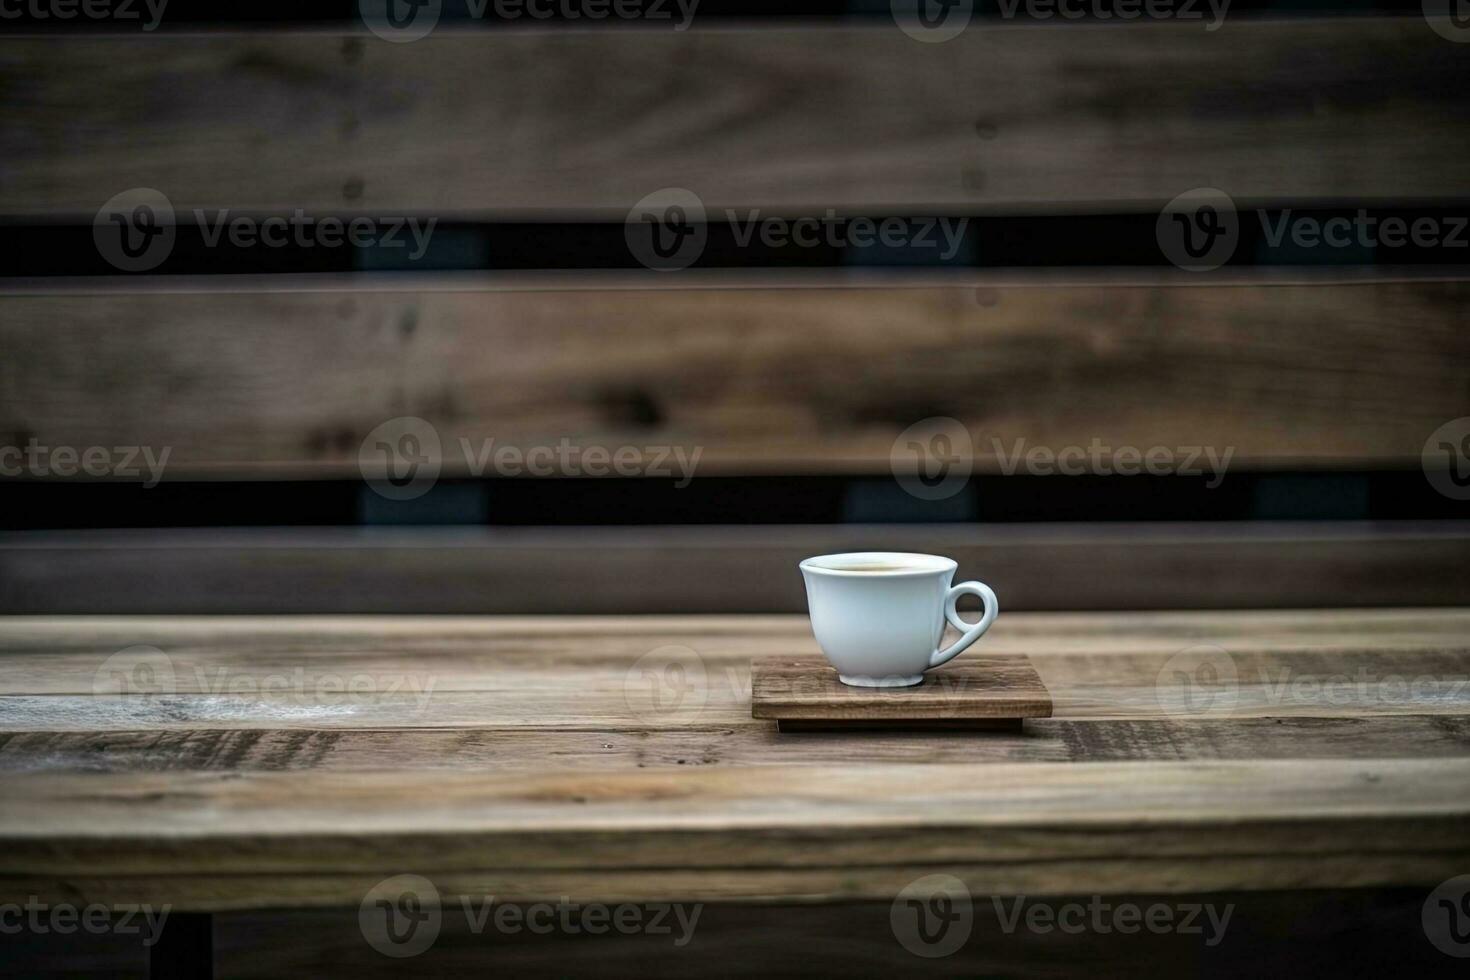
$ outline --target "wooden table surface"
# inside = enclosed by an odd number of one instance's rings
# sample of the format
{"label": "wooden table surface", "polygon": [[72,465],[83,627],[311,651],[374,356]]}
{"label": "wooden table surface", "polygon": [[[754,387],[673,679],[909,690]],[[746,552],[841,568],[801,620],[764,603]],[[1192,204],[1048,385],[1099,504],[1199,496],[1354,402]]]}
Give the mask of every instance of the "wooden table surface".
{"label": "wooden table surface", "polygon": [[352,906],[385,874],[419,872],[448,889],[489,892],[511,900],[829,900],[890,898],[919,874],[940,870],[960,876],[974,892],[1052,894],[1432,885],[1470,868],[1470,610],[1003,615],[980,648],[987,653],[1030,657],[1053,694],[1055,717],[1028,722],[1022,734],[778,733],[749,714],[751,658],[815,651],[805,617],[440,618],[4,618],[0,629],[0,897],[62,895],[100,901],[152,901],[197,910],[323,905]]}

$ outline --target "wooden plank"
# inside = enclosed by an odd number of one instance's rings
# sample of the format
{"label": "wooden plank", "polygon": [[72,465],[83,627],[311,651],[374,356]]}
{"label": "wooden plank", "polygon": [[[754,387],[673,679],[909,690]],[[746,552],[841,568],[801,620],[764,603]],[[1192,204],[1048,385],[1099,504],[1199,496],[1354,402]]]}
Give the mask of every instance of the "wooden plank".
{"label": "wooden plank", "polygon": [[[207,729],[108,731],[37,731],[0,733],[0,772],[134,772],[200,770],[239,771],[357,771],[374,770],[535,772],[553,769],[612,771],[685,767],[830,766],[851,758],[852,741],[841,735],[813,735],[796,740],[776,737],[768,725],[738,724],[659,729],[609,723],[580,728]],[[861,743],[864,758],[874,763],[1102,762],[1107,761],[1404,758],[1450,758],[1470,755],[1470,714],[1357,715],[1349,717],[1268,716],[1197,720],[1171,718],[1088,720],[1054,719],[1027,721],[1024,736],[971,738],[919,733],[864,733]]]}
{"label": "wooden plank", "polygon": [[1129,609],[1459,605],[1470,602],[1470,533],[1453,522],[1354,523],[1223,522],[1194,524],[833,525],[829,526],[285,529],[17,532],[0,534],[0,607],[10,613],[546,613],[799,612],[806,608],[796,564],[812,554],[886,549],[949,555],[998,590],[1006,609]]}
{"label": "wooden plank", "polygon": [[[1229,467],[1418,465],[1426,438],[1445,421],[1470,413],[1459,365],[1470,359],[1470,339],[1457,325],[1470,316],[1470,283],[1422,283],[1324,286],[669,290],[653,291],[247,293],[0,296],[0,346],[7,351],[0,429],[14,445],[168,447],[164,478],[306,476],[360,478],[359,451],[375,428],[398,415],[424,418],[439,436],[421,447],[448,476],[525,475],[525,468],[495,467],[486,447],[680,447],[694,474],[832,472],[887,474],[900,433],[931,416],[955,417],[970,433],[972,466],[978,472],[1005,472],[1017,450],[1085,448],[1112,470],[1120,451],[1163,449],[1182,466],[1192,447],[1209,447]],[[551,472],[587,473],[579,455],[537,462]],[[1190,465],[1208,476],[1210,459],[1199,455]],[[138,383],[117,385],[120,371]]]}
{"label": "wooden plank", "polygon": [[[639,616],[443,616],[430,618],[398,616],[30,616],[0,616],[0,653],[7,667],[0,680],[21,672],[24,656],[43,655],[49,673],[66,680],[66,686],[33,689],[79,693],[91,690],[58,654],[106,655],[133,644],[151,644],[204,665],[227,661],[267,663],[275,656],[292,667],[330,660],[355,665],[371,663],[381,650],[400,668],[406,656],[415,664],[437,667],[516,661],[580,667],[623,656],[633,659],[657,645],[696,645],[705,660],[720,664],[739,663],[762,653],[812,651],[812,640],[805,615]],[[1166,653],[1200,643],[1227,645],[1237,653],[1434,652],[1457,649],[1470,633],[1470,611],[1463,609],[1383,609],[1343,608],[1328,610],[1088,612],[1025,614],[1007,612],[976,649],[1037,657],[1042,667],[1055,655]]]}
{"label": "wooden plank", "polygon": [[[1465,863],[1464,850],[1301,856],[1285,865],[1274,855],[1202,858],[1188,864],[1172,859],[1134,859],[1058,861],[1043,869],[1029,862],[998,865],[948,864],[942,866],[974,891],[1044,895],[1067,889],[1102,895],[1118,894],[1119,890],[1188,893],[1217,890],[1256,890],[1301,887],[1340,889],[1412,887],[1422,895]],[[651,871],[599,871],[432,872],[439,889],[450,894],[496,894],[511,902],[551,901],[564,896],[583,901],[623,902],[714,901],[746,902],[888,900],[935,865],[925,864],[898,869],[851,867],[837,871],[810,868],[748,869],[716,875],[701,869],[662,868]],[[367,874],[328,873],[171,876],[0,876],[0,896],[35,896],[44,902],[169,903],[178,910],[207,911],[269,907],[286,908],[356,905],[386,874],[380,871]],[[1292,847],[1295,841],[1284,839],[1268,846]]]}
{"label": "wooden plank", "polygon": [[[682,731],[692,724],[725,728],[751,724],[749,693],[724,687],[724,679],[694,690],[708,693],[703,703],[690,702],[678,710],[650,709],[648,688],[638,689],[625,670],[602,672],[595,687],[571,687],[550,678],[535,686],[520,682],[499,693],[453,693],[322,695],[312,692],[243,696],[190,694],[122,697],[7,695],[0,697],[0,731],[183,731],[224,728],[251,730],[331,730],[431,728],[474,731],[488,728],[531,729],[585,729],[590,720],[569,703],[566,692],[571,688],[614,730],[642,722],[642,729]],[[1202,706],[1191,709],[1178,691],[1153,680],[1137,686],[1076,687],[1056,693],[1058,716],[1078,718],[1161,718],[1200,715],[1223,718],[1323,718],[1433,714],[1438,716],[1470,714],[1470,681],[1462,670],[1450,674],[1395,676],[1397,680],[1369,682],[1366,695],[1353,699],[1354,678],[1331,673],[1332,690],[1321,692],[1322,676],[1284,671],[1278,684],[1232,684],[1226,691],[1198,695]],[[1167,657],[1153,660],[1156,674],[1167,667]],[[511,690],[520,703],[506,705]],[[1311,685],[1315,693],[1303,693],[1301,685]]]}
{"label": "wooden plank", "polygon": [[[223,745],[244,752],[257,742],[311,754],[330,751],[337,731],[437,729],[482,753],[504,739],[526,758],[627,760],[711,765],[723,756],[755,762],[769,748],[770,722],[751,719],[755,664],[812,656],[816,647],[804,618],[754,619],[750,630],[736,633],[740,620],[691,618],[650,621],[642,618],[450,621],[416,620],[411,634],[376,617],[343,621],[284,620],[262,628],[253,620],[7,621],[0,631],[0,730],[15,732],[183,732],[230,730],[248,731]],[[1139,615],[1094,636],[1085,627],[1101,618],[1011,613],[999,620],[981,649],[933,675],[940,694],[986,659],[1029,657],[1044,680],[1058,718],[1197,721],[1232,719],[1333,719],[1431,714],[1447,720],[1470,713],[1470,632],[1465,611],[1412,614],[1417,633],[1404,633],[1405,614],[1345,612],[1283,614],[1250,636],[1254,614]],[[1215,739],[1212,729],[1145,728],[1136,751],[1150,756],[1149,737]],[[1037,744],[1045,758],[1092,751],[1084,744]],[[270,732],[301,729],[278,740]],[[1054,734],[1071,739],[1088,728]]]}
{"label": "wooden plank", "polygon": [[23,38],[0,45],[0,85],[11,94],[11,122],[0,158],[0,210],[10,213],[93,212],[109,195],[137,185],[159,188],[180,208],[540,212],[552,209],[624,215],[637,200],[662,186],[690,187],[711,207],[936,209],[1122,202],[1152,208],[1186,189],[1212,183],[1243,199],[1457,198],[1470,180],[1470,142],[1453,95],[1464,88],[1465,60],[1417,17],[1233,22],[1217,33],[1177,21],[1068,29],[984,25],[943,44],[919,44],[888,25],[799,30],[518,32],[441,33],[409,45],[315,34]]}
{"label": "wooden plank", "polygon": [[640,900],[657,894],[688,899],[891,897],[922,868],[943,864],[977,893],[1036,894],[1194,888],[1434,885],[1470,860],[1470,760],[1363,760],[1058,765],[767,767],[602,774],[364,773],[211,773],[16,775],[0,805],[1,894],[134,895],[138,902],[168,894],[185,909],[356,902],[375,878],[409,869],[445,880],[448,890],[481,889],[514,901],[569,895],[585,900]]}

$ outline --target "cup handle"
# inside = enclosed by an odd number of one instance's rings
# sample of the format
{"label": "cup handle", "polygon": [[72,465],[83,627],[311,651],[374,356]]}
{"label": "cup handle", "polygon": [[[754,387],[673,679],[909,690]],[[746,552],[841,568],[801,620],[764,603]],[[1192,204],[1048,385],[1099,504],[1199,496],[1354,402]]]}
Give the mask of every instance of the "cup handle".
{"label": "cup handle", "polygon": [[[931,669],[947,663],[984,635],[998,615],[998,601],[994,592],[984,583],[977,581],[968,581],[952,586],[944,597],[944,614],[947,621],[963,634],[948,648],[934,651],[926,669]],[[973,624],[965,622],[958,614],[956,604],[959,597],[968,594],[978,595],[984,604],[982,619]]]}

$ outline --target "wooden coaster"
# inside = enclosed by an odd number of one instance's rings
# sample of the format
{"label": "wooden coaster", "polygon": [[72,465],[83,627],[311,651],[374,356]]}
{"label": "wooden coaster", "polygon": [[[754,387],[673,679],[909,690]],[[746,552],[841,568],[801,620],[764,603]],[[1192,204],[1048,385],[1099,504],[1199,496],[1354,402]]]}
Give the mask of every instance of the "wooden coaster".
{"label": "wooden coaster", "polygon": [[1053,704],[1047,688],[1025,655],[963,655],[951,663],[926,674],[923,683],[909,688],[866,688],[844,685],[826,659],[818,655],[753,659],[752,665],[752,715],[757,718],[777,720],[779,731],[878,729],[883,730],[1020,730],[1023,719],[1051,717]]}

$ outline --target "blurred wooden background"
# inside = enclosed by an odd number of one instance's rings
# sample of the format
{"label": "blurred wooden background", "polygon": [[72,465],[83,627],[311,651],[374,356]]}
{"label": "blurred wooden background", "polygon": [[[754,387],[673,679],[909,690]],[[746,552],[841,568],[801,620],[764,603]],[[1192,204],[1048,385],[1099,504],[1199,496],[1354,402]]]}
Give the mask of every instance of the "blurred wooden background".
{"label": "blurred wooden background", "polygon": [[[1036,28],[985,23],[944,44],[920,44],[886,23],[710,30],[444,31],[407,45],[313,31],[0,38],[0,75],[9,123],[0,135],[0,210],[14,226],[86,225],[108,197],[138,185],[163,190],[177,211],[396,213],[486,221],[621,222],[635,201],[667,185],[694,189],[709,208],[760,208],[766,214],[1151,214],[1180,191],[1211,184],[1245,206],[1457,205],[1470,185],[1470,129],[1463,97],[1470,56],[1414,16],[1233,20],[1216,32],[1181,23]],[[1424,441],[1441,423],[1470,414],[1470,296],[1459,268],[1404,273],[1366,256],[1364,264],[1279,275],[1250,268],[1206,276],[1079,267],[1071,283],[940,284],[900,269],[877,283],[843,270],[741,271],[739,286],[692,274],[570,272],[523,285],[367,272],[344,278],[123,275],[0,284],[0,444],[168,446],[168,481],[359,480],[358,447],[385,419],[418,415],[439,431],[445,477],[469,476],[459,443],[676,446],[701,452],[696,476],[888,475],[895,437],[926,417],[955,417],[976,437],[976,471],[999,471],[992,445],[1231,448],[1233,471],[1392,472],[1417,482]],[[796,557],[857,546],[947,552],[996,584],[1010,609],[1457,603],[1470,596],[1470,537],[1440,510],[1409,522],[1149,522],[1146,504],[1133,523],[474,529],[206,528],[150,533],[55,527],[17,515],[0,538],[0,604],[8,611],[776,611],[802,608]]]}
{"label": "blurred wooden background", "polygon": [[1217,185],[1240,202],[1457,198],[1470,182],[1470,133],[1464,128],[1464,53],[1428,28],[1416,5],[1407,16],[1229,22],[1211,33],[1198,23],[1155,21],[1057,28],[981,22],[945,43],[918,43],[880,17],[867,26],[708,30],[587,30],[440,32],[407,44],[321,34],[24,39],[0,45],[0,79],[12,95],[0,204],[7,213],[91,213],[114,192],[141,185],[164,190],[176,208],[401,210],[413,213],[603,213],[617,221],[643,196],[668,185],[693,189],[710,208],[754,207],[800,215],[829,206],[855,211],[1026,207],[1062,212],[1121,203],[1151,211],[1191,187]]}

